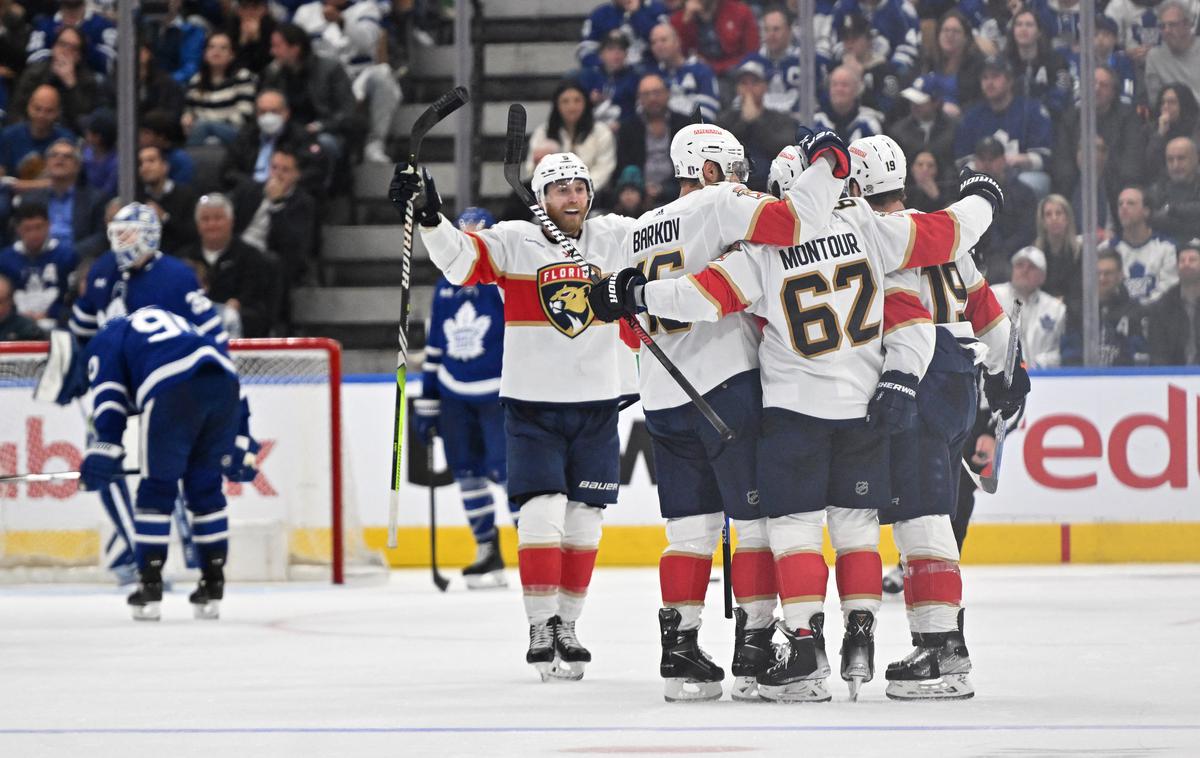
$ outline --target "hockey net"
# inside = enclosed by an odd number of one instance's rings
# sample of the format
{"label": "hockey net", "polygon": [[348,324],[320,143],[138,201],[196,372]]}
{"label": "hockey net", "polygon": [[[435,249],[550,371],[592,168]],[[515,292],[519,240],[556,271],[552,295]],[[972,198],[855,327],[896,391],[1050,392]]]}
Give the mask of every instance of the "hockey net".
{"label": "hockey net", "polygon": [[[357,508],[349,500],[348,475],[341,437],[341,352],[337,341],[321,338],[232,340],[231,352],[251,408],[251,432],[261,444],[259,477],[250,484],[225,483],[231,527],[230,579],[328,579],[341,584],[347,576],[377,575],[385,571],[382,558],[367,549]],[[96,494],[79,491],[75,481],[0,483],[0,582],[107,580],[105,553],[113,530]],[[33,401],[32,392],[46,360],[46,342],[0,344],[0,475],[78,470],[85,444],[85,422],[80,407],[62,407]],[[136,429],[126,432],[127,465],[138,460]],[[129,479],[130,491],[136,495],[136,480]]]}

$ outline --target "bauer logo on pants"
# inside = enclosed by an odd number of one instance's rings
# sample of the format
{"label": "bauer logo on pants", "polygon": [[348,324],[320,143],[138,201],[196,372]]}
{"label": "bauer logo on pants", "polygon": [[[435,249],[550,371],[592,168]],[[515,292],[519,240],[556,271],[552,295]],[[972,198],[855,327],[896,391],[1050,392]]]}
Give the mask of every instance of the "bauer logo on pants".
{"label": "bauer logo on pants", "polygon": [[540,268],[537,273],[537,285],[542,308],[551,324],[566,336],[573,338],[584,331],[594,319],[587,297],[590,281],[583,267],[570,263],[556,263]]}

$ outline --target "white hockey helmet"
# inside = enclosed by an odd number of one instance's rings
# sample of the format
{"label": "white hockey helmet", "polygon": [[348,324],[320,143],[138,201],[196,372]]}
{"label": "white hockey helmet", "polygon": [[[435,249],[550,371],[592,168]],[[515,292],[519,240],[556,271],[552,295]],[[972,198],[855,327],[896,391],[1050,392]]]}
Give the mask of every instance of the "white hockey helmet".
{"label": "white hockey helmet", "polygon": [[856,140],[848,147],[852,157],[852,170],[850,178],[856,181],[864,197],[868,197],[904,188],[907,175],[907,167],[906,158],[901,148],[891,137],[884,135],[875,135]]}
{"label": "white hockey helmet", "polygon": [[769,192],[778,198],[782,198],[784,192],[790,189],[806,167],[803,152],[798,146],[793,145],[784,148],[772,161],[767,184]]}
{"label": "white hockey helmet", "polygon": [[729,131],[712,124],[693,124],[683,128],[673,137],[670,148],[670,155],[677,178],[698,180],[703,184],[703,166],[708,160],[717,163],[727,179],[744,181],[749,174],[744,147]]}
{"label": "white hockey helmet", "polygon": [[147,205],[135,202],[124,206],[115,215],[107,227],[107,235],[110,246],[116,257],[118,268],[123,271],[129,269],[141,260],[158,251],[161,235],[161,223],[154,209]]}
{"label": "white hockey helmet", "polygon": [[589,210],[594,194],[594,189],[588,168],[579,156],[570,152],[548,154],[535,167],[531,183],[531,187],[539,204],[545,209],[545,188],[556,182],[580,179],[586,183],[589,196]]}

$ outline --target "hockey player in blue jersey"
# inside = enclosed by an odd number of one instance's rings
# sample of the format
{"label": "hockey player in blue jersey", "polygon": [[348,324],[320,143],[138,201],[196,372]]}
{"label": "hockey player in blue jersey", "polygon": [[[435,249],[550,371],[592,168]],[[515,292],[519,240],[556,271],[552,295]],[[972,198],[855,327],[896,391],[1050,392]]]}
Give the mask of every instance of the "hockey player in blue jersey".
{"label": "hockey player in blue jersey", "polygon": [[226,351],[177,314],[149,306],[109,321],[73,360],[58,401],[64,403],[89,390],[92,400],[91,424],[95,435],[84,454],[80,477],[84,489],[102,490],[123,477],[123,436],[129,414],[141,414],[140,481],[134,518],[139,587],[127,598],[135,620],[159,620],[163,586],[162,570],[167,557],[172,514],[181,485],[192,517],[193,538],[200,556],[201,580],[190,598],[197,618],[217,619],[223,590],[228,528],[221,473],[235,481],[248,482],[256,476],[255,444],[249,435],[248,407],[239,397],[240,390],[236,370]]}
{"label": "hockey player in blue jersey", "polygon": [[[108,320],[147,306],[154,306],[185,318],[202,334],[209,335],[224,352],[228,339],[221,318],[202,290],[192,269],[178,259],[163,255],[158,249],[162,225],[152,208],[134,202],[121,208],[107,227],[111,250],[101,255],[89,270],[83,295],[74,303],[69,322],[70,332],[86,344]],[[123,579],[128,579],[133,560],[133,541],[130,533],[133,505],[123,478],[98,493],[115,527],[114,535],[105,551],[107,565]]]}
{"label": "hockey player in blue jersey", "polygon": [[[496,285],[455,286],[442,275],[435,286],[428,325],[421,398],[414,401],[416,427],[419,435],[429,444],[436,435],[442,438],[447,460],[459,488],[466,513],[477,547],[476,560],[462,572],[469,588],[478,589],[507,586],[495,518],[495,504],[488,483],[506,484],[506,460],[504,414],[499,398],[504,329],[503,301]],[[463,231],[474,232],[491,227],[495,220],[487,210],[473,207],[463,211],[456,223]],[[515,526],[520,507],[509,500],[509,507]]]}

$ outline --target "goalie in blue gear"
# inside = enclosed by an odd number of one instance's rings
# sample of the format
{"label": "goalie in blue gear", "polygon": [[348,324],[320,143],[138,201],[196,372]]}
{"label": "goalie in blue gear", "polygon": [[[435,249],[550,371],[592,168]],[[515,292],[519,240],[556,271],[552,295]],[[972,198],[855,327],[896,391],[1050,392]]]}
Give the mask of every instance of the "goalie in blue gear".
{"label": "goalie in blue gear", "polygon": [[[468,588],[475,589],[507,586],[495,518],[495,505],[489,483],[506,484],[506,459],[504,413],[498,399],[504,327],[503,303],[496,285],[454,286],[443,276],[436,283],[427,331],[422,396],[414,401],[416,429],[428,445],[436,435],[442,438],[448,464],[459,488],[468,520],[477,545],[477,559],[462,572]],[[461,229],[468,232],[489,228],[495,222],[489,211],[474,207],[465,209],[456,222]],[[519,508],[509,500],[509,508],[515,525]]]}
{"label": "goalie in blue gear", "polygon": [[[161,223],[152,207],[139,203],[131,203],[121,208],[109,224],[107,231],[111,250],[100,256],[88,272],[85,291],[72,308],[69,325],[71,332],[85,345],[109,319],[150,305],[186,318],[200,333],[212,337],[224,352],[228,339],[221,318],[201,289],[193,271],[179,259],[164,255],[158,249],[161,236]],[[124,479],[118,478],[98,493],[105,509],[116,529],[105,550],[106,564],[123,583],[135,581],[132,500]],[[182,509],[176,516],[183,519]]]}
{"label": "goalie in blue gear", "polygon": [[[92,396],[91,426],[95,431],[81,465],[81,485],[87,490],[103,490],[124,476],[122,439],[129,414],[141,414],[140,475],[134,520],[139,587],[127,598],[135,620],[158,620],[163,589],[162,570],[167,557],[172,514],[181,486],[186,499],[201,570],[199,586],[189,597],[198,618],[217,618],[223,593],[228,527],[221,473],[235,481],[253,481],[257,446],[249,435],[247,403],[241,399],[236,369],[224,350],[179,315],[151,307],[110,320],[71,362],[56,400],[64,404],[89,390]],[[86,380],[79,366],[86,365]]]}

